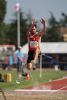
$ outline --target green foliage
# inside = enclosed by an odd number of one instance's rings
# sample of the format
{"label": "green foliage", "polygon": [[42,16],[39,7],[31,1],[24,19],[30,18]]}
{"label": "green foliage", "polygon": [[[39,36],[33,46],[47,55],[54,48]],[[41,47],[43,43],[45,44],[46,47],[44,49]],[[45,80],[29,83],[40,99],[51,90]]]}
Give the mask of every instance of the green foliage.
{"label": "green foliage", "polygon": [[49,25],[46,32],[45,38],[43,38],[43,42],[45,40],[47,42],[62,42],[63,40],[62,34],[58,31],[58,28],[60,28],[59,25],[58,21],[56,19],[52,13],[51,12],[51,16],[49,20],[48,21]]}
{"label": "green foliage", "polygon": [[[14,14],[15,19],[13,21],[12,19],[10,24],[4,24],[3,22],[5,17],[6,11],[6,1],[4,0],[0,0],[0,44],[5,44],[3,43],[11,44],[15,44],[17,47],[17,13]],[[46,31],[46,33],[44,37],[42,39],[43,43],[44,41],[49,42],[60,42],[58,41],[62,42],[63,40],[63,36],[62,35],[58,30],[58,28],[63,27],[67,27],[67,15],[64,13],[60,14],[62,15],[62,18],[60,18],[60,21],[57,21],[52,12],[50,12],[50,16],[51,15],[48,21],[49,26],[48,27]],[[28,15],[26,19],[23,12],[22,13],[20,8],[20,38],[21,42],[20,40],[21,43],[19,43],[23,46],[26,42],[27,44],[27,32],[28,24],[31,22],[32,16],[29,10]]]}
{"label": "green foliage", "polygon": [[2,23],[5,17],[6,11],[6,1],[4,0],[0,0],[0,25]]}
{"label": "green foliage", "polygon": [[1,27],[0,32],[0,44],[3,44],[5,41],[5,33],[4,35],[5,31],[5,24],[3,23],[1,23],[0,29]]}
{"label": "green foliage", "polygon": [[64,13],[60,14],[62,15],[62,19],[61,17],[59,24],[60,22],[60,27],[67,27],[67,15]]}
{"label": "green foliage", "polygon": [[[11,21],[11,22],[8,32],[6,33],[7,37],[6,38],[10,40],[9,42],[10,44],[14,44],[17,45],[17,16],[15,12],[14,17],[15,15],[15,19]],[[27,27],[28,27],[27,23],[27,19],[24,18],[23,13],[20,12],[20,41],[21,43],[20,44],[22,45],[26,43],[27,41]]]}
{"label": "green foliage", "polygon": [[4,31],[5,33],[4,27],[4,23],[3,22],[5,17],[6,11],[6,1],[4,0],[0,0],[0,44],[3,44],[4,42],[5,36]]}

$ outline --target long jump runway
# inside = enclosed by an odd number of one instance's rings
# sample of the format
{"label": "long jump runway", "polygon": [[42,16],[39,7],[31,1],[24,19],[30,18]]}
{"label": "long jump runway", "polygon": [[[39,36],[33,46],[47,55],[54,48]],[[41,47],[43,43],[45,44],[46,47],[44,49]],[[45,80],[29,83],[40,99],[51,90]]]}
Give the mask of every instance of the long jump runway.
{"label": "long jump runway", "polygon": [[53,91],[51,92],[57,92],[62,90],[67,92],[67,77],[60,79],[48,82],[49,83],[45,83],[35,86],[29,87],[25,89],[19,89],[14,91],[18,92],[21,91],[25,92],[29,92],[27,91],[32,92],[46,92],[51,91],[49,92]]}
{"label": "long jump runway", "polygon": [[[21,99],[26,100],[30,100],[28,99],[35,100],[45,100],[43,99],[48,100],[67,100],[67,77],[65,78],[60,79],[52,81],[51,81],[47,83],[44,83],[40,85],[29,87],[25,89],[18,89],[13,91],[7,92],[5,94],[6,98],[9,98],[7,99],[3,99],[6,100],[16,100],[14,99],[19,100],[23,100]],[[0,97],[0,100],[4,100],[2,99],[1,98],[3,98],[1,93]]]}

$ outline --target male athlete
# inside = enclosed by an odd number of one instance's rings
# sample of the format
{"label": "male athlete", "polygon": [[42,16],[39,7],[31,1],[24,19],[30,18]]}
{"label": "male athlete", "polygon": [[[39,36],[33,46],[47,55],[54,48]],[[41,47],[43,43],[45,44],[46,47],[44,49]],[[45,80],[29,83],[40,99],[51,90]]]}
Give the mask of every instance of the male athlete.
{"label": "male athlete", "polygon": [[42,30],[39,32],[37,32],[37,25],[35,19],[33,19],[30,26],[28,30],[28,49],[29,49],[28,53],[27,66],[28,69],[32,69],[34,64],[36,64],[37,59],[39,54],[40,54],[40,45],[41,37],[44,36],[45,32],[46,32],[45,23],[45,19],[43,18],[41,18],[41,22],[43,26]]}

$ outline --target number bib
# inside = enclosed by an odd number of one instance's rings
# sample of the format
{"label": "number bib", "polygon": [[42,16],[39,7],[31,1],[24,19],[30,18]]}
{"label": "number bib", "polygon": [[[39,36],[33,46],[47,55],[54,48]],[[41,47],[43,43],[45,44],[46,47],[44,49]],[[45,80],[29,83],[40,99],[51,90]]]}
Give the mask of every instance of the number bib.
{"label": "number bib", "polygon": [[36,41],[30,41],[30,47],[34,48],[38,46],[38,42]]}

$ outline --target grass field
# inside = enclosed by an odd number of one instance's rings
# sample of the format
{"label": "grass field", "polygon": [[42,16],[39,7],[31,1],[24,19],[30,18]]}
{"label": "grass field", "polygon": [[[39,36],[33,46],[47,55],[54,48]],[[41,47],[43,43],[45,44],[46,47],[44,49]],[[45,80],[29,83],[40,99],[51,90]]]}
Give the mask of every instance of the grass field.
{"label": "grass field", "polygon": [[49,80],[53,80],[61,78],[67,76],[67,71],[62,71],[60,70],[56,72],[54,69],[43,69],[42,71],[42,75],[41,79],[40,76],[39,69],[38,69],[34,71],[31,70],[30,75],[31,73],[31,79],[29,80],[25,80],[23,76],[21,80],[20,79],[20,84],[16,84],[17,75],[16,70],[10,70],[12,71],[5,70],[1,70],[0,73],[2,73],[3,77],[6,73],[11,73],[12,75],[12,82],[6,82],[0,83],[0,87],[2,87],[5,91],[9,91],[17,89],[22,89],[26,88],[30,86],[34,86],[44,83],[48,82]]}

